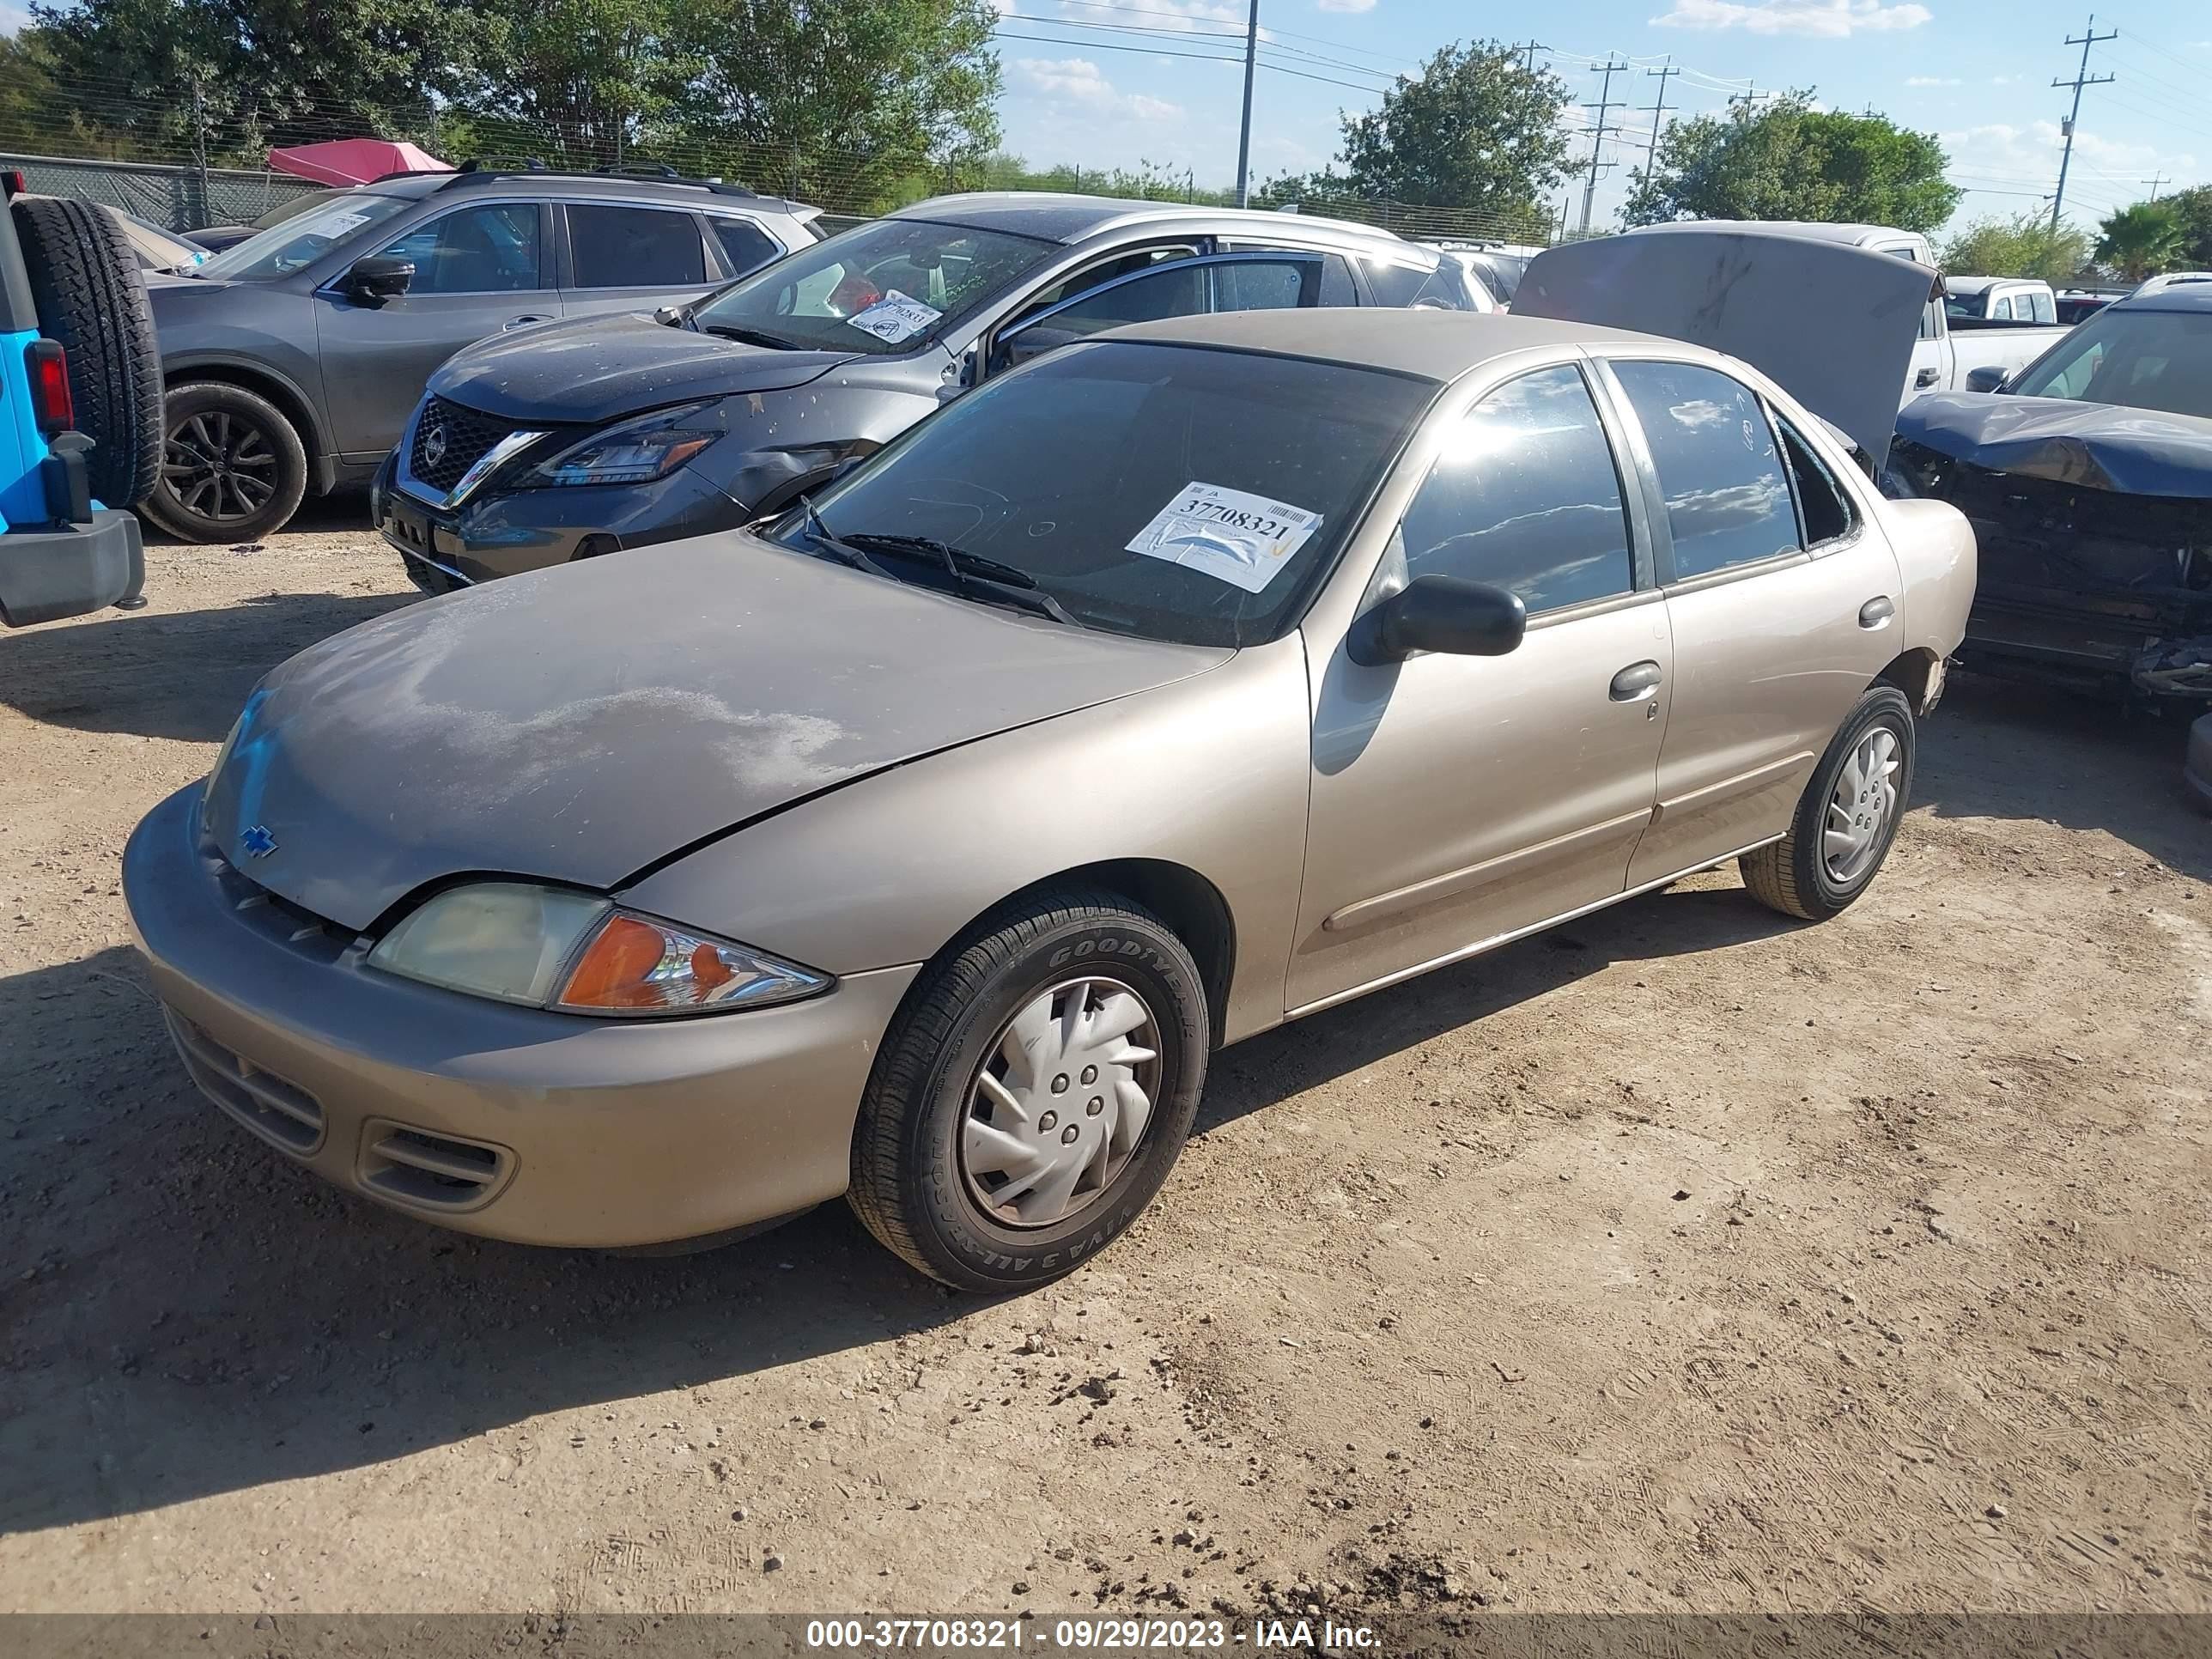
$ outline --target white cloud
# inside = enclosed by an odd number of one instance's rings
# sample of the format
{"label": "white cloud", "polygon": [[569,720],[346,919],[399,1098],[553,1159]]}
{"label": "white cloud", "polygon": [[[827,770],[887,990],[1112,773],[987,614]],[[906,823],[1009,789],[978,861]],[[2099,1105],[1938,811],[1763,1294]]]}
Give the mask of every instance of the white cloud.
{"label": "white cloud", "polygon": [[1132,118],[1147,121],[1179,120],[1185,112],[1181,106],[1144,94],[1125,94],[1117,90],[1093,61],[1080,57],[1060,59],[1020,58],[1013,64],[1017,82],[1025,89],[1064,106],[1073,106],[1095,115]]}
{"label": "white cloud", "polygon": [[2002,86],[2012,84],[2021,77],[2009,75],[2000,75],[1990,77],[1989,84],[1995,86]]}
{"label": "white cloud", "polygon": [[1908,76],[1904,84],[1908,88],[1926,88],[1956,87],[1962,84],[1962,81],[1957,77],[1923,76]]}
{"label": "white cloud", "polygon": [[1365,13],[1374,9],[1377,0],[1316,0],[1316,9],[1325,12],[1345,13]]}
{"label": "white cloud", "polygon": [[1656,26],[1705,30],[1724,30],[1740,27],[1757,35],[1795,34],[1842,39],[1861,31],[1890,31],[1916,28],[1931,21],[1933,15],[1926,7],[1909,0],[1887,4],[1880,0],[1675,0],[1672,11],[1650,21]]}

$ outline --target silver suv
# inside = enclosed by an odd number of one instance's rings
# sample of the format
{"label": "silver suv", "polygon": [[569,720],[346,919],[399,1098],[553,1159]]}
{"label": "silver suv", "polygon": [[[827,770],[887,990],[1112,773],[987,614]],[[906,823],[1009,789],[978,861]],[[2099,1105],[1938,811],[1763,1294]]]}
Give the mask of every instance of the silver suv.
{"label": "silver suv", "polygon": [[246,540],[282,528],[307,494],[366,483],[397,441],[431,373],[455,351],[478,339],[549,321],[686,303],[815,241],[817,210],[728,184],[659,176],[471,169],[395,177],[338,194],[176,276],[149,278],[167,392],[163,478],[142,510],[164,529],[190,541]]}

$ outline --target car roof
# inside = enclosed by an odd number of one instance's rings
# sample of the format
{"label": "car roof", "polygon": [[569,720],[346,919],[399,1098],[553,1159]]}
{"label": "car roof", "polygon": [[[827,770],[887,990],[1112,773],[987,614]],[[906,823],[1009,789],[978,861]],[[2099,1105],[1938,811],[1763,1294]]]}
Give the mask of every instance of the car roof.
{"label": "car roof", "polygon": [[412,199],[450,192],[457,196],[477,187],[507,193],[520,191],[566,199],[680,203],[694,206],[794,214],[812,211],[807,206],[781,197],[758,195],[727,185],[718,190],[702,181],[634,174],[601,174],[518,168],[487,169],[480,173],[443,171],[389,176],[355,188],[363,191]]}
{"label": "car roof", "polygon": [[933,198],[898,210],[888,216],[957,223],[981,229],[994,229],[1067,244],[1078,243],[1104,230],[1131,226],[1225,221],[1280,234],[1287,224],[1314,227],[1368,240],[1407,255],[1432,254],[1437,251],[1376,227],[1317,216],[1042,191],[966,192]]}
{"label": "car roof", "polygon": [[1925,245],[1926,238],[1895,228],[1865,224],[1797,221],[1699,220],[1641,226],[1626,234],[1636,234],[1671,231],[1717,231],[1751,234],[1785,234],[1862,246],[1889,242],[1912,241]]}
{"label": "car roof", "polygon": [[1258,310],[1170,319],[1128,325],[1099,337],[1115,340],[1242,350],[1376,368],[1445,385],[1486,362],[1526,349],[1591,344],[1661,345],[1694,359],[1711,359],[1705,349],[1653,336],[1557,319],[1437,309],[1370,307]]}
{"label": "car roof", "polygon": [[2212,311],[2212,282],[2197,282],[2177,284],[2114,301],[2105,310],[2197,312]]}

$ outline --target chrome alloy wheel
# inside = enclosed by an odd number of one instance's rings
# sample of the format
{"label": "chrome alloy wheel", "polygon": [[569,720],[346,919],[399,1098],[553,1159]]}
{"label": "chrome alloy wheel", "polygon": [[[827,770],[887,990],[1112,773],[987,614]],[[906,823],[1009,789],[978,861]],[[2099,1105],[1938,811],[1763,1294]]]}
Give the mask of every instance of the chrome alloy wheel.
{"label": "chrome alloy wheel", "polygon": [[1005,1225],[1035,1228],[1060,1222],[1093,1202],[1112,1185],[1139,1147],[1150,1122],[1160,1079],[1159,1037],[1153,1014],[1141,995],[1124,981],[1107,977],[1086,977],[1055,984],[1021,1008],[997,1035],[972,1083],[962,1119],[959,1162],[970,1194],[985,1215]]}
{"label": "chrome alloy wheel", "polygon": [[1839,774],[1827,806],[1822,842],[1823,865],[1831,880],[1846,887],[1863,873],[1884,846],[1886,834],[1901,804],[1894,779],[1900,768],[1899,742],[1895,733],[1886,726],[1875,726],[1861,739]]}

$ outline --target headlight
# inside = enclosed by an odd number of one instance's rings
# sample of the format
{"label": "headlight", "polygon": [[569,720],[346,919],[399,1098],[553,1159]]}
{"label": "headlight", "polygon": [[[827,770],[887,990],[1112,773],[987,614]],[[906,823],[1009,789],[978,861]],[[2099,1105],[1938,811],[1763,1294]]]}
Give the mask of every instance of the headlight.
{"label": "headlight", "polygon": [[380,969],[449,988],[511,1002],[592,1015],[638,1017],[766,1006],[812,994],[830,986],[830,977],[745,946],[623,909],[603,897],[562,889],[518,883],[482,883],[440,893],[406,916],[372,949],[368,961]]}
{"label": "headlight", "polygon": [[658,478],[674,470],[725,434],[726,428],[716,401],[708,401],[664,410],[607,428],[551,456],[530,471],[526,482],[543,486],[634,483]]}

